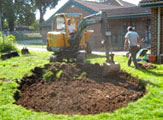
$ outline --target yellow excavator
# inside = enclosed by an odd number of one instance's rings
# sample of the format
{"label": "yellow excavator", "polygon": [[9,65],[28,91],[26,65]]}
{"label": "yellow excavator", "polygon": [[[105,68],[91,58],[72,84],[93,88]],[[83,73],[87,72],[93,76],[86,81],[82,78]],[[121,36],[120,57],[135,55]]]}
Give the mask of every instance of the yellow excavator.
{"label": "yellow excavator", "polygon": [[[71,13],[65,13],[57,14],[54,19],[54,21],[52,24],[53,31],[47,33],[47,37],[48,43],[47,50],[49,51],[53,51],[54,53],[50,58],[51,63],[52,62],[61,61],[65,59],[69,60],[72,59],[77,61],[78,62],[85,62],[86,58],[86,52],[82,50],[81,52],[81,48],[87,48],[89,44],[86,44],[88,39],[91,35],[93,31],[87,31],[86,29],[88,26],[100,23],[101,25],[101,32],[104,37],[104,44],[106,51],[106,61],[103,66],[104,66],[104,76],[108,75],[108,73],[116,72],[120,70],[120,64],[116,63],[114,60],[114,54],[112,54],[112,47],[111,38],[110,40],[111,33],[109,29],[107,20],[107,16],[105,12],[100,11],[100,12],[83,17],[82,16],[81,14]],[[68,26],[68,19],[70,19],[73,25],[74,24],[75,26],[75,30],[76,28],[74,35],[72,36],[69,35]]]}
{"label": "yellow excavator", "polygon": [[[77,31],[79,22],[83,19],[83,18],[82,14],[78,13],[59,13],[61,14],[56,14],[52,23],[52,31],[47,34],[48,45],[47,47],[48,51],[58,52],[65,48],[70,46],[69,42],[68,41],[70,38],[70,34],[68,28],[68,21],[70,20],[71,23],[74,27],[74,31]],[[79,47],[79,49],[87,50],[85,51],[89,54],[90,54],[92,50],[91,47],[90,42],[87,41],[89,37],[90,37],[93,32],[92,30],[88,30],[87,32],[86,30],[82,36]]]}

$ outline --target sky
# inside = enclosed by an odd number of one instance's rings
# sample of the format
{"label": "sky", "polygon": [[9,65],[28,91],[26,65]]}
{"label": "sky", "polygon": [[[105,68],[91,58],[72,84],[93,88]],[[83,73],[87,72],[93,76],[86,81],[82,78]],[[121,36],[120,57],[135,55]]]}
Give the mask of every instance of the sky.
{"label": "sky", "polygon": [[[49,8],[44,16],[44,20],[46,20],[56,12],[61,6],[65,4],[68,0],[61,0],[60,2],[59,0],[58,6],[57,4],[56,8],[50,10]],[[138,5],[138,3],[142,0],[122,0],[124,1]],[[38,13],[40,12],[37,12],[36,17],[36,19],[39,19],[40,14]]]}

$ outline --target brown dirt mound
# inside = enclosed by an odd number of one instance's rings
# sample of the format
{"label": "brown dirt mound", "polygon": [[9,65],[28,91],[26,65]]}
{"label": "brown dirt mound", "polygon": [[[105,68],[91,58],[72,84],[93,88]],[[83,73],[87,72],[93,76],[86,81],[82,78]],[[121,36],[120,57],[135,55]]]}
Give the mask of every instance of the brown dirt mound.
{"label": "brown dirt mound", "polygon": [[148,69],[155,69],[156,67],[156,66],[149,63],[139,63],[139,65],[141,68]]}
{"label": "brown dirt mound", "polygon": [[[102,77],[102,70],[103,70],[101,66],[97,64],[74,64],[68,63],[70,64],[59,64],[47,65],[43,68],[36,67],[33,71],[33,75],[28,77],[23,77],[20,88],[21,92],[17,99],[16,104],[22,105],[26,108],[31,109],[38,112],[48,112],[58,114],[95,114],[103,112],[112,112],[117,109],[127,105],[128,103],[136,100],[144,95],[145,88],[140,83],[138,79],[130,76],[129,74],[122,72],[112,74],[107,77]],[[43,80],[45,73],[45,71],[52,71],[53,74],[51,76],[47,81]]]}

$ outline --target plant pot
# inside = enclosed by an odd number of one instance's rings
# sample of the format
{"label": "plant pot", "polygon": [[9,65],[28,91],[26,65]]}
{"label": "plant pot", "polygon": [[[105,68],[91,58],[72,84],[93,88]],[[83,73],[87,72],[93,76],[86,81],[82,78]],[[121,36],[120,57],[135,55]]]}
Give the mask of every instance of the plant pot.
{"label": "plant pot", "polygon": [[152,63],[155,63],[156,61],[156,56],[148,56],[148,61]]}

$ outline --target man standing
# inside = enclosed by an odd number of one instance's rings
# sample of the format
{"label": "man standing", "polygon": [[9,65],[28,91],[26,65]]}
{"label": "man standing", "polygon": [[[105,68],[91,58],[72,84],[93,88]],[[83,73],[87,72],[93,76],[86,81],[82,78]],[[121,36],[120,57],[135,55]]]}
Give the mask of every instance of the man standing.
{"label": "man standing", "polygon": [[70,36],[74,34],[75,30],[75,26],[72,24],[70,19],[68,19],[68,28],[69,34]]}
{"label": "man standing", "polygon": [[134,32],[132,26],[129,26],[127,29],[128,31],[125,36],[125,42],[124,47],[126,50],[129,45],[129,51],[131,54],[129,57],[128,61],[128,65],[129,67],[133,59],[133,62],[135,66],[136,69],[140,68],[139,67],[136,60],[136,54],[139,50],[141,47],[141,41],[137,32]]}

